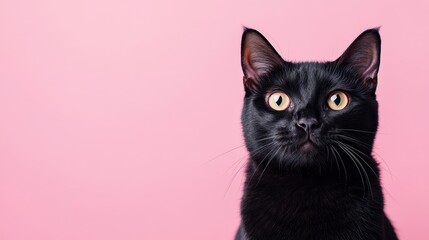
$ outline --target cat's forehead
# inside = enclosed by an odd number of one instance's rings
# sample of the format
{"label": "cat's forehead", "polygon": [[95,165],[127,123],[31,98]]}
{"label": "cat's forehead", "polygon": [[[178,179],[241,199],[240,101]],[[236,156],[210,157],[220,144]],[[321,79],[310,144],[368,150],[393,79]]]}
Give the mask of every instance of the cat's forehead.
{"label": "cat's forehead", "polygon": [[277,83],[281,85],[282,88],[285,88],[296,93],[301,93],[301,94],[313,92],[317,92],[332,88],[338,85],[345,84],[340,81],[338,76],[334,72],[332,68],[329,63],[307,62],[301,63],[295,63],[291,65],[277,78]]}
{"label": "cat's forehead", "polygon": [[285,78],[290,81],[294,82],[303,86],[311,86],[317,83],[322,83],[331,81],[333,73],[327,63],[309,62],[304,62],[302,63],[296,63],[292,65],[287,69]]}

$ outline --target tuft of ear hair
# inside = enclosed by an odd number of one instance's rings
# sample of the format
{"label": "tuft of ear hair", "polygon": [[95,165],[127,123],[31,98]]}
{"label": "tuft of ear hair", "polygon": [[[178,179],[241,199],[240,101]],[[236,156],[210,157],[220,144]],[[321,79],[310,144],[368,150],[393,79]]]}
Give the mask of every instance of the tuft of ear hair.
{"label": "tuft of ear hair", "polygon": [[377,84],[377,76],[379,69],[380,62],[381,40],[379,33],[379,28],[372,28],[374,29],[369,29],[360,34],[351,44],[341,56],[335,61],[337,65],[347,69],[351,71],[357,75],[363,82],[366,86],[375,91]]}
{"label": "tuft of ear hair", "polygon": [[246,90],[250,90],[254,89],[260,82],[261,77],[276,68],[284,65],[284,61],[274,48],[264,36],[256,30],[248,28],[244,28],[241,45],[241,62],[242,68],[244,75],[243,82]]}

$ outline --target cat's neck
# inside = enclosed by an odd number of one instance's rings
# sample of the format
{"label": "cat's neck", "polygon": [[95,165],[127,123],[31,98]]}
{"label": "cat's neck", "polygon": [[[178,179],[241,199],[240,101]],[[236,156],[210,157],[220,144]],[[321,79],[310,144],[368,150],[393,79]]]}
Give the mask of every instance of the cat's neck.
{"label": "cat's neck", "polygon": [[[310,186],[313,185],[315,186],[329,184],[327,185],[349,186],[366,191],[370,188],[368,185],[379,185],[379,169],[375,159],[359,159],[357,160],[346,156],[342,156],[341,162],[332,166],[318,166],[313,164],[311,168],[283,167],[285,166],[260,164],[255,161],[249,160],[246,173],[246,185],[255,187],[259,185],[269,186],[274,187],[279,185],[282,189],[286,186],[306,185]],[[336,160],[326,161],[324,162],[333,162]]]}

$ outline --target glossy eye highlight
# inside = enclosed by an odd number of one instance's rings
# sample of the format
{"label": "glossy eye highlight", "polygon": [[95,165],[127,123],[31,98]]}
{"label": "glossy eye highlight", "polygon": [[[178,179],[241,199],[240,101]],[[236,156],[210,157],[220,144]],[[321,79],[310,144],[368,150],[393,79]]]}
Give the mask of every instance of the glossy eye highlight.
{"label": "glossy eye highlight", "polygon": [[332,93],[331,93],[328,98],[327,101],[328,106],[333,110],[337,111],[340,110],[344,109],[348,104],[349,103],[349,99],[346,93],[342,91],[336,91]]}
{"label": "glossy eye highlight", "polygon": [[275,91],[277,92],[273,92],[268,98],[268,105],[273,109],[277,111],[282,111],[286,109],[290,104],[290,99],[286,93],[279,91]]}

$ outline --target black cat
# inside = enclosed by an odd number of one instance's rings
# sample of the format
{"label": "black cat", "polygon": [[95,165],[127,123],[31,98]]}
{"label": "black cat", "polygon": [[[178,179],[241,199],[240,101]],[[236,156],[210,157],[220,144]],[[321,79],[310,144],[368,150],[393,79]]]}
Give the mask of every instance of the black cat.
{"label": "black cat", "polygon": [[378,165],[371,154],[378,123],[378,105],[375,94],[380,57],[381,40],[377,29],[370,29],[362,33],[337,60],[330,62],[309,62],[295,63],[284,61],[266,39],[254,29],[245,29],[242,39],[241,59],[244,76],[245,95],[242,116],[242,124],[245,140],[249,155],[244,192],[241,204],[241,222],[235,240],[354,240],[391,240],[398,239],[392,225],[384,213],[384,203]]}

